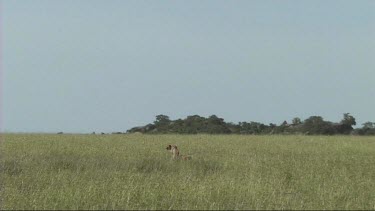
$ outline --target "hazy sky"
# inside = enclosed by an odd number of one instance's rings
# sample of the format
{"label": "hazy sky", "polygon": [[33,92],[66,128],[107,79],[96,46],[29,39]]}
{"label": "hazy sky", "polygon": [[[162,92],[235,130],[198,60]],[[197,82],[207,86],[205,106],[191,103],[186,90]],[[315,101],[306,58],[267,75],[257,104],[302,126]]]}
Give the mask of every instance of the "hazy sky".
{"label": "hazy sky", "polygon": [[355,1],[333,0],[315,1],[217,0],[162,1],[88,0],[33,1],[1,0],[2,46],[2,113],[3,131],[14,132],[102,132],[125,131],[131,127],[153,122],[157,114],[165,114],[174,119],[196,114],[207,117],[213,113],[229,122],[248,121],[271,122],[279,124],[284,120],[290,121],[294,117],[305,119],[313,115],[319,115],[330,121],[339,121],[347,111],[357,118],[358,123],[375,120],[375,1]]}

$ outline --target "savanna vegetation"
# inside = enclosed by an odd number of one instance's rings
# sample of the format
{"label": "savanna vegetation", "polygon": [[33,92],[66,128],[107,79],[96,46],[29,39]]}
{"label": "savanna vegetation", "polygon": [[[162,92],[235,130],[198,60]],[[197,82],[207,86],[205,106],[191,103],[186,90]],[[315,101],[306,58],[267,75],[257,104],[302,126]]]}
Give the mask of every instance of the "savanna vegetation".
{"label": "savanna vegetation", "polygon": [[[375,141],[375,136],[306,136],[294,135],[288,136],[268,135],[264,136],[242,135],[146,135],[138,134],[116,135],[88,135],[6,134],[2,136],[1,153],[1,209],[9,210],[14,209],[72,209],[76,210],[91,209],[201,209],[268,209],[336,209],[366,210],[375,209]],[[182,154],[192,155],[193,159],[188,161],[172,160],[170,154],[165,150],[165,146],[172,143],[178,145]]]}
{"label": "savanna vegetation", "polygon": [[342,120],[338,123],[326,121],[320,116],[311,116],[303,121],[297,117],[295,118],[289,123],[285,121],[279,125],[272,123],[268,125],[257,122],[239,122],[238,124],[225,122],[223,118],[220,118],[215,115],[212,115],[207,118],[197,115],[189,116],[184,119],[171,120],[167,115],[157,115],[154,123],[147,124],[146,126],[134,127],[127,131],[129,133],[137,132],[155,134],[166,134],[170,133],[181,134],[294,134],[317,135],[346,135],[350,134],[355,135],[375,135],[375,122],[368,122],[364,123],[362,128],[352,128],[356,125],[356,121],[354,117],[348,113],[345,113]]}

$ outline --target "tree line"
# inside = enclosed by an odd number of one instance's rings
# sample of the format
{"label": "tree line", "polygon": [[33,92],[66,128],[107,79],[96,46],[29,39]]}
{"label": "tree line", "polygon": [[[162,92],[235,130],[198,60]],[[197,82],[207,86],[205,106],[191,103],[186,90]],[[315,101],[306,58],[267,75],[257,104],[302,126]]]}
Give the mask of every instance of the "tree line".
{"label": "tree line", "polygon": [[338,134],[345,135],[375,135],[375,122],[367,122],[363,124],[361,128],[354,129],[353,126],[356,125],[356,121],[354,117],[348,113],[344,113],[342,121],[336,123],[324,120],[321,116],[312,116],[302,121],[301,119],[297,117],[292,119],[290,123],[285,121],[279,125],[271,123],[267,125],[259,122],[238,122],[237,124],[229,122],[225,122],[223,118],[220,118],[215,115],[212,115],[207,118],[197,115],[188,116],[184,119],[171,120],[167,115],[157,115],[154,122],[141,127],[134,127],[128,130],[127,133],[133,133],[137,132],[149,134],[166,134],[170,133],[179,134],[254,134],[258,135],[267,134],[293,134],[316,135],[334,135]]}

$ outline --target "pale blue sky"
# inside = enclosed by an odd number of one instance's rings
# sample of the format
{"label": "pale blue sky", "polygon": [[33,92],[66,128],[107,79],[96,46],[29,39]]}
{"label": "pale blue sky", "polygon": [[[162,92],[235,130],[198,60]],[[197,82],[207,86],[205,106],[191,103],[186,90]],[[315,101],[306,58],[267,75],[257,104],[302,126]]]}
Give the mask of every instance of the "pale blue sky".
{"label": "pale blue sky", "polygon": [[290,121],[294,117],[307,118],[313,115],[319,115],[330,121],[339,121],[347,111],[357,118],[358,123],[375,120],[375,1],[333,1],[283,1],[217,0],[161,1],[89,0],[39,1],[1,0],[2,32],[2,85],[3,100],[2,111],[3,131],[14,132],[102,132],[125,131],[131,127],[152,122],[157,114],[165,114],[174,119],[196,114],[204,116],[215,114],[229,122],[248,121],[271,122],[279,124],[284,120]]}

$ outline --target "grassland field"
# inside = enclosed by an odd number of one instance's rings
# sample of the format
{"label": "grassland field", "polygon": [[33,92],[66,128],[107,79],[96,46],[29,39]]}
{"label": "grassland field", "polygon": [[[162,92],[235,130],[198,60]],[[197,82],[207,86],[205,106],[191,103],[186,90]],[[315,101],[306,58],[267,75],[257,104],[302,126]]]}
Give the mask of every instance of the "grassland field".
{"label": "grassland field", "polygon": [[[3,134],[0,151],[1,155],[1,200],[0,209],[16,209],[76,209],[160,209],[164,210],[189,209],[212,210],[269,209],[352,209],[375,209],[375,137],[339,136],[273,136],[229,135],[86,135],[10,134]],[[182,154],[192,155],[193,159],[188,161],[172,160],[170,155],[165,149],[167,144],[177,144]]]}

